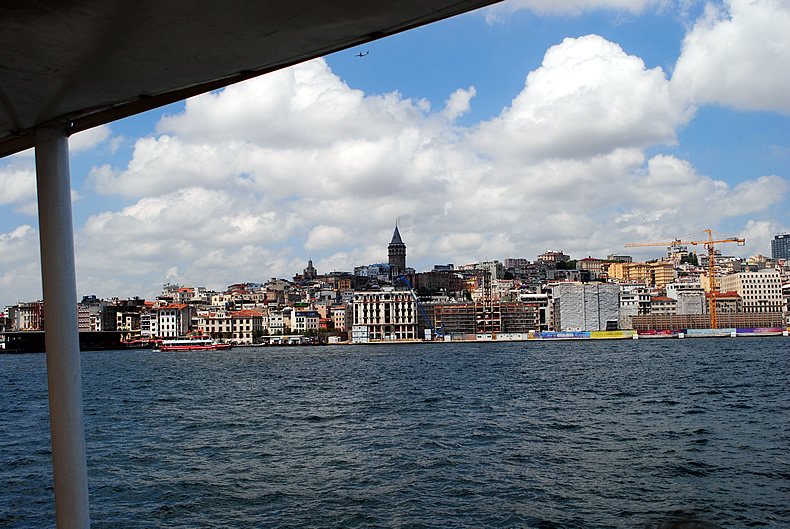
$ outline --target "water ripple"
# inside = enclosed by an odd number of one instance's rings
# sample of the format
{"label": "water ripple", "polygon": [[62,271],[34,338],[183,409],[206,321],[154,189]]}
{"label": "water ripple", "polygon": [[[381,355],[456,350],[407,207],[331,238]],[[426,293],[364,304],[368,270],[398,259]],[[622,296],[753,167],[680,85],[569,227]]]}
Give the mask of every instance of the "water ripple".
{"label": "water ripple", "polygon": [[[790,527],[790,433],[789,362],[782,339],[716,340],[538,343],[250,349],[221,353],[156,354],[149,351],[83,353],[86,433],[93,527],[251,527],[600,528],[623,527],[668,528],[685,521],[703,527]],[[0,527],[54,527],[44,356],[0,354]]]}

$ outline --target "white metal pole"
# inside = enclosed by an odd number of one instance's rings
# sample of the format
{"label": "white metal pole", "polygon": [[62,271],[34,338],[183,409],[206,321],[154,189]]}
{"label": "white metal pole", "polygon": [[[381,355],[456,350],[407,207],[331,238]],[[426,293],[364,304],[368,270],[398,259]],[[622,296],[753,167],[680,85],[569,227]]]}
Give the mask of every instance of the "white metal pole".
{"label": "white metal pole", "polygon": [[50,415],[56,519],[58,529],[85,529],[90,527],[82,398],[78,321],[68,145],[66,126],[38,128],[35,134],[35,152],[37,179],[41,261],[44,307],[44,320]]}

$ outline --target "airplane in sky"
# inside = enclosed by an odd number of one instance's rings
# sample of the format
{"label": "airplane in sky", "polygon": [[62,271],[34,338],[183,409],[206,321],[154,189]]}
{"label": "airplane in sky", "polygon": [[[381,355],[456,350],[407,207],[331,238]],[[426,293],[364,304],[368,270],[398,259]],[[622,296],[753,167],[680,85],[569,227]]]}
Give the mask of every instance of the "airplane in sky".
{"label": "airplane in sky", "polygon": [[361,53],[361,52],[357,54],[356,53],[356,57],[363,57],[368,55],[369,53],[369,51],[365,51],[367,52]]}

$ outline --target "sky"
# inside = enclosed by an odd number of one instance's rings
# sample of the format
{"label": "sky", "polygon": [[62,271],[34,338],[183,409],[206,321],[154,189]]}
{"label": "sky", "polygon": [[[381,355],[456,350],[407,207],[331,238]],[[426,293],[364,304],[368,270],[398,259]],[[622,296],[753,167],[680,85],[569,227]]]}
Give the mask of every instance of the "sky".
{"label": "sky", "polygon": [[[770,240],[790,227],[790,0],[567,0],[510,0],[496,5],[315,60],[72,136],[70,140],[78,299],[85,295],[155,298],[165,282],[222,290],[230,284],[293,277],[311,259],[319,273],[353,270],[355,266],[384,262],[396,222],[407,248],[407,264],[420,272],[439,264],[463,264],[514,257],[531,259],[551,248],[578,258],[626,253],[640,260],[664,256],[664,247],[624,248],[625,243],[702,237],[702,230],[745,237],[746,246],[721,245],[724,255],[770,255]],[[0,307],[41,298],[34,158],[31,150],[0,160]]]}

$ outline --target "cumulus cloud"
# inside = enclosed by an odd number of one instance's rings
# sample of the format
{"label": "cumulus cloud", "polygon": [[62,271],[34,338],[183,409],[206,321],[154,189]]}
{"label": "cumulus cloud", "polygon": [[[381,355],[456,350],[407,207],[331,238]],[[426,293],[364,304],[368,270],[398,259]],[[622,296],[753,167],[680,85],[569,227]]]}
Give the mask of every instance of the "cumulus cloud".
{"label": "cumulus cloud", "polygon": [[[717,225],[723,220],[763,212],[783,199],[788,189],[788,181],[776,175],[763,176],[731,186],[727,183],[701,174],[687,161],[666,155],[658,155],[649,160],[645,168],[641,168],[634,173],[635,178],[624,203],[631,206],[614,219],[622,231],[631,233],[635,242],[675,237]],[[692,219],[697,222],[696,226],[692,223]]]}
{"label": "cumulus cloud", "polygon": [[774,221],[768,220],[759,220],[749,219],[739,234],[745,239],[745,248],[749,249],[750,254],[756,253],[770,257],[771,242],[776,234],[786,231],[786,227]]}
{"label": "cumulus cloud", "polygon": [[784,0],[727,0],[723,6],[708,4],[704,15],[687,35],[672,77],[673,90],[681,97],[698,104],[723,104],[742,109],[790,112],[790,78],[788,71],[790,63],[790,3]]}
{"label": "cumulus cloud", "polygon": [[22,203],[26,203],[32,200],[34,201],[36,196],[36,181],[35,170],[32,162],[17,157],[8,164],[4,166],[0,166],[0,189],[2,189],[2,193],[0,193],[0,206],[9,204]]}
{"label": "cumulus cloud", "polygon": [[673,95],[661,68],[647,69],[643,61],[600,36],[568,39],[548,50],[541,67],[527,75],[523,89],[498,117],[465,129],[454,121],[471,107],[476,90],[471,87],[450,93],[444,107],[433,113],[425,102],[403,98],[400,94],[367,95],[344,84],[321,59],[187,101],[184,112],[162,119],[158,136],[138,140],[127,167],[97,166],[90,177],[97,192],[133,197],[129,206],[92,215],[77,233],[79,277],[97,279],[109,270],[138,287],[154,276],[161,284],[172,269],[180,281],[220,288],[233,282],[288,277],[304,267],[309,254],[320,271],[349,270],[358,265],[384,261],[395,218],[407,218],[400,231],[409,249],[409,264],[423,270],[438,262],[463,263],[514,256],[531,257],[552,246],[575,254],[617,251],[625,243],[692,232],[708,226],[709,220],[758,214],[787,193],[787,182],[779,176],[761,176],[734,186],[700,173],[687,161],[669,155],[646,155],[646,149],[676,142],[675,131],[693,116]]}
{"label": "cumulus cloud", "polygon": [[7,304],[41,298],[41,277],[40,273],[38,231],[29,225],[25,224],[17,227],[7,233],[0,233],[0,291],[3,295],[3,302]]}
{"label": "cumulus cloud", "polygon": [[109,139],[111,136],[111,128],[107,125],[101,125],[72,135],[69,139],[69,149],[71,153],[74,153],[82,151],[95,147]]}
{"label": "cumulus cloud", "polygon": [[459,89],[455,91],[445,103],[445,107],[441,114],[449,121],[453,122],[459,117],[470,110],[470,101],[476,94],[476,90],[474,86],[472,86],[467,89]]}
{"label": "cumulus cloud", "polygon": [[540,68],[527,76],[525,88],[499,117],[480,126],[473,141],[482,152],[495,157],[511,157],[519,161],[532,163],[547,158],[586,158],[628,147],[641,148],[651,145],[674,143],[676,128],[690,119],[689,111],[672,97],[667,78],[661,68],[647,69],[640,58],[628,55],[617,45],[597,35],[590,35],[580,38],[567,38],[560,44],[549,49]]}

